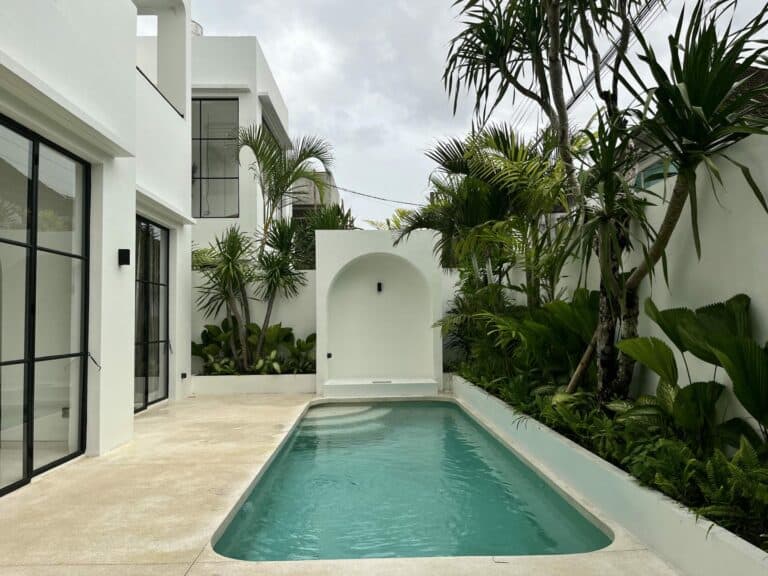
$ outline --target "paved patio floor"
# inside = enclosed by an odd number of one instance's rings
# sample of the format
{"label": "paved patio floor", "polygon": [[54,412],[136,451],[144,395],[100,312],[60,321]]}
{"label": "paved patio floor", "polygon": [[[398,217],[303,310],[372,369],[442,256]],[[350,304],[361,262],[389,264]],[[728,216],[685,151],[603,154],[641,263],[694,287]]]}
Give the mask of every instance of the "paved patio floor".
{"label": "paved patio floor", "polygon": [[542,557],[405,559],[259,563],[235,561],[217,555],[210,546],[211,536],[302,412],[311,396],[256,396],[202,397],[154,408],[137,417],[133,442],[99,458],[80,458],[35,480],[32,484],[0,499],[0,575],[80,576],[187,575],[360,575],[368,576],[494,574],[502,576],[611,575],[674,576],[674,572],[651,552],[638,545],[580,555]]}

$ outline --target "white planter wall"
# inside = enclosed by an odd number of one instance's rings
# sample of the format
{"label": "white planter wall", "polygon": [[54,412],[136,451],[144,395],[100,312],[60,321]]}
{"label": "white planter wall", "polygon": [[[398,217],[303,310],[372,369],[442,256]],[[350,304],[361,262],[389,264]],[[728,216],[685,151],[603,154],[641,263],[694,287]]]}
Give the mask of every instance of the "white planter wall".
{"label": "white planter wall", "polygon": [[315,388],[315,374],[299,374],[297,375],[254,375],[232,376],[196,376],[192,377],[191,394],[205,396],[214,395],[259,394],[314,394]]}
{"label": "white planter wall", "polygon": [[686,574],[693,576],[722,576],[728,574],[743,576],[765,576],[768,572],[768,554],[731,533],[704,519],[698,521],[693,513],[663,495],[642,486],[626,473],[531,418],[520,421],[520,415],[503,402],[457,376],[452,376],[452,388],[456,399],[499,435],[505,438],[521,456],[543,469],[555,481],[560,478],[599,510],[604,517],[621,525],[660,556]]}

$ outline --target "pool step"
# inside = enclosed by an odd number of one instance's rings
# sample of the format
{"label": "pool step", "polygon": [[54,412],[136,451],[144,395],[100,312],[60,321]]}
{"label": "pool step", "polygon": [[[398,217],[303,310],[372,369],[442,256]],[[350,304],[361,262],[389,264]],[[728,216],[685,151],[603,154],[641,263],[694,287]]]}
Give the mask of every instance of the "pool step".
{"label": "pool step", "polygon": [[435,380],[427,379],[367,380],[355,379],[347,380],[329,380],[323,386],[322,390],[325,397],[340,398],[371,398],[394,397],[414,397],[435,396],[439,393],[438,384]]}
{"label": "pool step", "polygon": [[387,416],[391,412],[391,408],[367,406],[362,407],[362,409],[354,412],[339,413],[334,410],[337,407],[317,407],[309,411],[302,421],[303,426],[315,429],[323,429],[331,427],[346,426],[375,421]]}

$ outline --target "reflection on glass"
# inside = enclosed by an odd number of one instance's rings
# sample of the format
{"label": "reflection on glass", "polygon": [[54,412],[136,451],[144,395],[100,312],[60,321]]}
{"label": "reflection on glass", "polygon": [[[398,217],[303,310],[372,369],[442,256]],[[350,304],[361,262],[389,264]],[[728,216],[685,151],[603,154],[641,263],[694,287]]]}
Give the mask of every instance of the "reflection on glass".
{"label": "reflection on glass", "polygon": [[148,374],[148,402],[154,402],[168,396],[168,373],[167,362],[168,356],[166,343],[157,343],[148,345],[148,364],[147,368]]}
{"label": "reflection on glass", "polygon": [[201,193],[202,199],[202,203],[201,216],[233,218],[238,216],[238,180],[203,180]]}
{"label": "reflection on glass", "polygon": [[142,219],[138,219],[136,228],[137,256],[136,288],[135,355],[135,385],[134,406],[137,411],[144,408],[147,404],[168,397],[168,254],[169,237],[167,230]]}
{"label": "reflection on glass", "polygon": [[35,354],[38,358],[42,357],[81,352],[82,292],[81,288],[82,282],[83,265],[80,260],[38,250],[36,334],[35,335],[36,347]]}
{"label": "reflection on glass", "polygon": [[23,475],[24,450],[23,437],[24,407],[24,364],[18,364],[0,367],[0,489],[22,479]]}
{"label": "reflection on glass", "polygon": [[66,358],[35,363],[34,424],[33,468],[37,469],[56,461],[77,451],[79,446],[80,395],[81,387],[81,358]]}
{"label": "reflection on glass", "polygon": [[237,149],[237,141],[211,141],[201,141],[201,177],[206,178],[238,178],[239,168]]}
{"label": "reflection on glass", "polygon": [[135,363],[134,386],[134,410],[139,410],[145,406],[147,369],[146,367],[145,344],[139,344],[135,346]]}
{"label": "reflection on glass", "polygon": [[205,139],[232,139],[237,138],[238,124],[238,102],[235,100],[203,100],[201,104],[200,112],[201,116],[200,126],[201,132],[199,137]]}
{"label": "reflection on glass", "polygon": [[40,149],[38,199],[38,242],[39,246],[74,254],[82,254],[83,202],[85,186],[84,178],[85,170],[83,165],[41,144]]}
{"label": "reflection on glass", "polygon": [[0,237],[21,242],[27,242],[28,210],[28,196],[31,165],[32,142],[0,125]]}
{"label": "reflection on glass", "polygon": [[28,249],[0,242],[0,361],[10,361],[24,359],[25,312],[26,298],[26,258]]}

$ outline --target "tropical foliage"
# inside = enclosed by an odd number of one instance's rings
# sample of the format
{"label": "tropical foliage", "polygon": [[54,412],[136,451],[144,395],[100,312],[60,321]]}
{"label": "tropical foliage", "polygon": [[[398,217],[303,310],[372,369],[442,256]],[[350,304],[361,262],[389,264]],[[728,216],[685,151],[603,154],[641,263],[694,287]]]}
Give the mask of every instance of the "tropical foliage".
{"label": "tropical foliage", "polygon": [[[249,150],[252,156],[250,167],[259,183],[264,207],[263,226],[255,235],[245,234],[236,226],[230,227],[208,247],[193,251],[192,260],[193,269],[203,277],[196,303],[206,318],[216,318],[224,309],[225,319],[221,327],[208,326],[202,335],[203,343],[193,344],[193,354],[203,359],[205,370],[214,373],[278,373],[293,362],[303,370],[311,366],[307,341],[299,341],[302,354],[289,362],[279,347],[270,346],[269,338],[286,332],[280,326],[276,329],[270,323],[277,297],[288,299],[297,296],[306,282],[306,275],[299,267],[307,261],[309,250],[314,255],[314,231],[303,222],[287,220],[282,217],[282,208],[293,200],[302,182],[310,181],[323,195],[327,182],[317,167],[329,170],[333,160],[333,152],[329,143],[319,137],[306,137],[295,140],[286,150],[266,128],[254,125],[239,131],[239,148]],[[318,226],[327,220],[348,222],[352,216],[341,208],[330,208],[310,219]],[[250,301],[253,297],[266,303],[262,330],[252,322]]]}
{"label": "tropical foliage", "polygon": [[[295,338],[292,329],[278,324],[269,326],[267,330],[262,331],[260,325],[249,323],[246,327],[247,338],[246,345],[250,350],[254,351],[261,335],[264,334],[263,353],[245,372],[258,374],[315,373],[315,344],[316,338],[313,333],[303,340]],[[237,366],[238,349],[233,353],[229,345],[231,336],[236,330],[238,326],[228,317],[219,325],[207,325],[200,335],[200,343],[192,343],[192,354],[202,360],[205,375],[229,375],[244,373]]]}
{"label": "tropical foliage", "polygon": [[[768,85],[753,81],[754,66],[765,65],[768,44],[760,40],[768,25],[768,6],[758,7],[744,26],[733,25],[734,1],[697,2],[681,13],[661,55],[656,52],[639,23],[646,3],[640,1],[456,0],[463,27],[450,46],[443,80],[455,105],[466,90],[479,119],[469,136],[439,142],[427,155],[435,164],[427,206],[402,214],[395,233],[399,242],[419,228],[436,231],[435,251],[443,266],[459,270],[456,297],[442,321],[448,367],[636,476],[640,480],[768,550],[768,345],[757,341],[751,327],[750,300],[744,294],[704,308],[661,310],[649,299],[643,310],[667,339],[638,336],[639,292],[668,270],[666,251],[686,206],[691,214],[692,247],[700,257],[706,231],[699,228],[697,176],[707,179],[715,193],[727,184],[717,166],[727,162],[737,167],[748,191],[767,212],[768,202],[748,168],[733,155],[729,146],[750,135],[768,135]],[[506,97],[534,102],[549,126],[526,141],[507,124],[488,124],[489,117]],[[586,77],[599,105],[588,127],[573,126],[566,99],[575,95],[572,79]],[[652,162],[663,166],[664,194],[645,189],[636,168]],[[632,383],[633,374],[651,372],[659,379],[653,394]],[[662,215],[655,228],[645,213],[652,206]],[[640,48],[639,63],[626,57],[633,42]],[[711,366],[711,378],[693,379],[702,366]],[[585,74],[585,62],[597,70],[607,63],[605,73]],[[604,58],[597,45],[610,45],[610,57]],[[670,193],[666,189],[667,175],[677,175]],[[599,282],[586,282],[596,270]]]}

